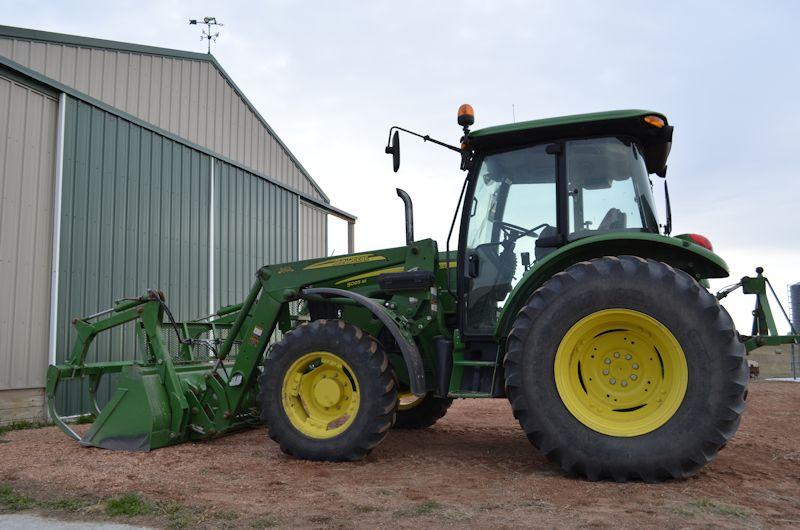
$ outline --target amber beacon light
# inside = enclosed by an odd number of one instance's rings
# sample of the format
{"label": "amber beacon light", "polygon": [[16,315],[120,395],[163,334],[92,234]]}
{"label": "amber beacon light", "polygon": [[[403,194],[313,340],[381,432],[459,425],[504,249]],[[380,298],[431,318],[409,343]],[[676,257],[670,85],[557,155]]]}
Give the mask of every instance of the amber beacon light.
{"label": "amber beacon light", "polygon": [[474,111],[471,105],[467,104],[462,104],[458,110],[458,124],[463,127],[467,127],[473,124],[475,119],[474,115]]}

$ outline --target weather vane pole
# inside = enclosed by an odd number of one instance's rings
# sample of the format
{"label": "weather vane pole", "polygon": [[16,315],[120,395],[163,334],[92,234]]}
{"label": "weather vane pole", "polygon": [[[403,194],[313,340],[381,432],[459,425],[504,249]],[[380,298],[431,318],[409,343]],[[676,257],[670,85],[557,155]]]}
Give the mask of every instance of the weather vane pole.
{"label": "weather vane pole", "polygon": [[[212,33],[212,26],[223,26],[223,23],[218,23],[215,17],[204,17],[201,23],[207,25],[207,30],[202,30],[201,41],[206,40],[208,43],[207,53],[211,54],[211,45],[212,39],[215,43],[220,34],[220,32]],[[189,19],[189,25],[198,25],[198,19]]]}

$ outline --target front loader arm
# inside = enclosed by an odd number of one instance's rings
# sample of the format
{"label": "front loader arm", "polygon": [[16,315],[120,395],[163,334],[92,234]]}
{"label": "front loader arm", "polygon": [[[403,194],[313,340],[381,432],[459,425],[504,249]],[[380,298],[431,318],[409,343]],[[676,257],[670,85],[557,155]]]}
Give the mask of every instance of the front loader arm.
{"label": "front loader arm", "polygon": [[[435,242],[427,239],[408,246],[367,253],[262,267],[257,271],[250,292],[241,304],[225,307],[204,318],[188,322],[175,321],[160,291],[150,291],[142,297],[117,301],[111,309],[73,321],[77,337],[68,362],[49,367],[46,393],[51,418],[66,434],[85,445],[121,450],[145,451],[190,440],[202,439],[250,426],[260,421],[256,401],[260,368],[270,340],[278,324],[284,332],[291,327],[288,303],[310,296],[326,301],[335,296],[334,304],[349,303],[343,318],[377,336],[384,327],[399,347],[402,358],[396,359],[407,367],[412,392],[424,396],[426,388],[425,363],[414,337],[440,335],[435,286],[382,290],[377,281],[385,273],[434,271],[437,254]],[[86,363],[86,358],[97,335],[127,324],[136,326],[136,335],[144,342],[145,357],[127,361]],[[91,428],[81,436],[71,429],[59,415],[56,406],[61,381],[86,378],[95,418]],[[96,396],[101,378],[113,373],[118,381],[105,407],[98,408]]]}

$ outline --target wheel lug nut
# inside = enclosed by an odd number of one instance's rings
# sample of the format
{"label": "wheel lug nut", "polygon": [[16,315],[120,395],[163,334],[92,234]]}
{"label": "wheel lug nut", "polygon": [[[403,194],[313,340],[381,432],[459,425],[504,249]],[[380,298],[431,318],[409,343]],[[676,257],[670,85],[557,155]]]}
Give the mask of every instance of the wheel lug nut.
{"label": "wheel lug nut", "polygon": [[614,358],[619,358],[620,356],[621,355],[617,352],[614,353]]}
{"label": "wheel lug nut", "polygon": [[605,358],[604,361],[605,364],[610,364],[611,362],[610,358]]}
{"label": "wheel lug nut", "polygon": [[631,380],[634,381],[638,378],[637,377],[636,374],[631,374],[630,377]]}
{"label": "wheel lug nut", "polygon": [[627,360],[631,360],[632,356],[630,354],[626,354],[625,359]]}
{"label": "wheel lug nut", "polygon": [[609,370],[608,369],[604,369],[602,373],[604,374],[602,375],[607,375],[609,374]]}
{"label": "wheel lug nut", "polygon": [[611,378],[609,382],[613,385],[616,384],[616,380],[615,378]]}
{"label": "wheel lug nut", "polygon": [[621,382],[621,386],[626,387],[628,383],[626,383],[628,382],[624,380]]}
{"label": "wheel lug nut", "polygon": [[639,367],[638,363],[634,363],[632,366],[633,369],[638,369]]}

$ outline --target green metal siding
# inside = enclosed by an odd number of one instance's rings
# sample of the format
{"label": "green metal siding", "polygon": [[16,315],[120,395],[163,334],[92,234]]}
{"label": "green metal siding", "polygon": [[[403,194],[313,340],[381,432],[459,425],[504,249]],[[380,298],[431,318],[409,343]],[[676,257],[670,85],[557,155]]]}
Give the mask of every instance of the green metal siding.
{"label": "green metal siding", "polygon": [[[167,303],[177,317],[184,319],[199,317],[207,313],[209,294],[209,229],[210,157],[83,102],[70,97],[66,105],[57,331],[57,362],[64,362],[74,339],[71,318],[109,308],[116,298],[141,295],[148,288],[161,288],[167,295]],[[87,360],[107,361],[135,358],[140,347],[131,327],[122,332],[99,337]],[[89,411],[85,392],[78,388],[66,388],[61,414],[72,414]],[[106,392],[110,391],[112,380],[103,383]]]}
{"label": "green metal siding", "polygon": [[214,175],[214,304],[220,306],[241,302],[249,291],[257,269],[264,265],[298,260],[298,196],[252,174],[222,161],[216,161]]}

